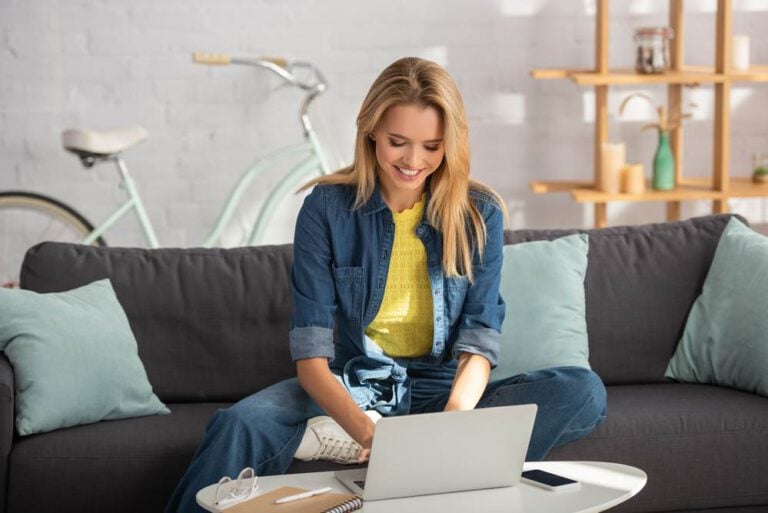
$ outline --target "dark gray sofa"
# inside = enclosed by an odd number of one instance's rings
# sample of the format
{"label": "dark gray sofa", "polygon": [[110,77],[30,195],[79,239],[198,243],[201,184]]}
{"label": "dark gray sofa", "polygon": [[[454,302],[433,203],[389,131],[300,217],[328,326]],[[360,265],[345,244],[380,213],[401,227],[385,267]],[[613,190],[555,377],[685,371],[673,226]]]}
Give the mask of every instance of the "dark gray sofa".
{"label": "dark gray sofa", "polygon": [[[20,438],[13,433],[13,371],[3,354],[0,358],[0,463],[1,502],[9,513],[56,511],[62,513],[80,511],[141,512],[160,511],[201,439],[207,420],[214,411],[294,373],[287,340],[290,299],[289,281],[291,245],[226,250],[97,248],[46,242],[29,250],[22,271],[22,287],[41,292],[63,291],[108,276],[128,316],[153,388],[173,414],[105,422]],[[638,466],[650,475],[644,491],[614,511],[634,512],[689,511],[768,512],[768,398],[715,386],[672,383],[662,376],[683,330],[688,312],[700,291],[727,216],[710,216],[677,223],[590,230],[589,266],[585,284],[592,367],[605,381],[608,391],[608,419],[584,440],[551,451],[550,460],[605,460]],[[556,238],[573,230],[541,231],[507,232],[507,243]],[[295,463],[290,472],[335,468],[334,463]]]}

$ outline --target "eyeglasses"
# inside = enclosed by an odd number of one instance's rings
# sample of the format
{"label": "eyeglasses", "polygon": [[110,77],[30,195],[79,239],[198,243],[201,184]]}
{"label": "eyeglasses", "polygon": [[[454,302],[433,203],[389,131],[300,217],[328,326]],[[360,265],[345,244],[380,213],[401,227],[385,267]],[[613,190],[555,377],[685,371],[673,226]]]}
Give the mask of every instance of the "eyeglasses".
{"label": "eyeglasses", "polygon": [[245,467],[238,475],[234,481],[228,476],[223,476],[219,481],[216,488],[214,498],[214,504],[217,506],[229,506],[249,499],[254,496],[258,489],[257,482],[258,478],[255,474],[254,468],[249,467]]}

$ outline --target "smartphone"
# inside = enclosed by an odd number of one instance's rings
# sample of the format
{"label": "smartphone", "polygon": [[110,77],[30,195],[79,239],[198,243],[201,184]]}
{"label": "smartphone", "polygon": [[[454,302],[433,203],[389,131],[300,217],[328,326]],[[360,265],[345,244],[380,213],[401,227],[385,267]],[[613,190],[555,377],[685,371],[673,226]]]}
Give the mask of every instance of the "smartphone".
{"label": "smartphone", "polygon": [[580,487],[580,482],[568,478],[541,470],[529,470],[522,473],[521,481],[542,488],[552,491],[578,490]]}

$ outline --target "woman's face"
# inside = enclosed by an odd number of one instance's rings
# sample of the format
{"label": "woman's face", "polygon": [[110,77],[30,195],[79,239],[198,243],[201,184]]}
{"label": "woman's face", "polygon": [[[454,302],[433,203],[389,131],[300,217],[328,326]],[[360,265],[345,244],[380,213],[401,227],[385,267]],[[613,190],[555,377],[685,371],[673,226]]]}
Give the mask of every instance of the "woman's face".
{"label": "woman's face", "polygon": [[410,104],[392,106],[385,113],[377,129],[371,136],[375,143],[379,181],[383,197],[391,209],[398,212],[411,207],[419,200],[424,190],[427,177],[439,167],[444,157],[443,124],[441,114],[433,107],[424,107]]}

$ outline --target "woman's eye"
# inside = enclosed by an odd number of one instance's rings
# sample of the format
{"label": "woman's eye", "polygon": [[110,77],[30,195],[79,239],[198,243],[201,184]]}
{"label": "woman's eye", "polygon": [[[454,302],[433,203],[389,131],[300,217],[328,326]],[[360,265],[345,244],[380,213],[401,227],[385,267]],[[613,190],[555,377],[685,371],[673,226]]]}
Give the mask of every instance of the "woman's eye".
{"label": "woman's eye", "polygon": [[401,142],[397,142],[393,140],[390,140],[390,145],[394,147],[401,147],[405,145],[405,143]]}
{"label": "woman's eye", "polygon": [[439,150],[439,146],[425,146],[425,149],[431,152],[435,152]]}

